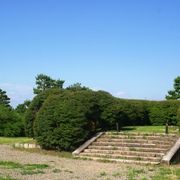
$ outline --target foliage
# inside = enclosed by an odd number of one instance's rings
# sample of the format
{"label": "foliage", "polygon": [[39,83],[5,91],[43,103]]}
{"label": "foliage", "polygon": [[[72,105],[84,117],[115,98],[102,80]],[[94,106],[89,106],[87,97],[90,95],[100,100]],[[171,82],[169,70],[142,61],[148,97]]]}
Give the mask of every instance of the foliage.
{"label": "foliage", "polygon": [[18,105],[15,110],[16,110],[17,113],[24,115],[29,107],[31,102],[30,100],[25,100],[24,103]]}
{"label": "foliage", "polygon": [[96,106],[96,102],[94,96],[94,92],[85,90],[86,91],[65,91],[59,95],[51,96],[46,100],[41,109],[38,113],[37,117],[35,120],[35,125],[34,127],[37,140],[41,146],[47,149],[71,150],[78,146],[90,136],[94,132],[94,128],[92,127],[93,121],[93,115],[94,106]]}
{"label": "foliage", "polygon": [[180,131],[180,106],[177,111],[177,124],[179,128],[179,133]]}
{"label": "foliage", "polygon": [[43,92],[39,94],[34,98],[29,106],[29,107],[25,115],[25,132],[26,136],[30,137],[34,137],[33,126],[34,128],[34,121],[36,117],[37,112],[39,111],[42,106],[44,102],[48,97],[48,96],[58,94],[60,94],[62,90],[58,89],[57,89],[53,88],[55,89],[50,89],[46,90]]}
{"label": "foliage", "polygon": [[37,74],[36,81],[36,85],[37,87],[32,90],[34,90],[34,94],[38,94],[46,90],[53,88],[57,88],[62,89],[63,87],[64,81],[59,79],[58,80],[52,79],[52,78],[48,76],[43,74],[39,74],[38,76]]}
{"label": "foliage", "polygon": [[24,134],[24,125],[23,120],[15,111],[4,106],[0,105],[0,125],[1,123],[0,130],[0,136],[6,136],[10,137],[19,136],[23,136]]}
{"label": "foliage", "polygon": [[6,95],[6,91],[3,91],[1,88],[0,90],[0,105],[3,105],[7,107],[10,107],[10,98]]}
{"label": "foliage", "polygon": [[180,101],[172,100],[170,101],[161,101],[157,102],[155,101],[151,101],[147,103],[148,114],[150,121],[152,125],[165,125],[167,122],[170,125],[176,125],[177,123],[177,110],[180,105]]}
{"label": "foliage", "polygon": [[167,100],[172,99],[180,100],[180,76],[179,76],[175,78],[174,81],[174,86],[173,84],[174,88],[175,89],[168,91],[168,95],[166,97]]}
{"label": "foliage", "polygon": [[89,88],[81,85],[81,83],[76,83],[72,85],[71,85],[66,88],[68,90],[76,91],[81,90],[91,90]]}
{"label": "foliage", "polygon": [[27,112],[27,125],[29,122],[29,129],[35,136],[42,147],[49,149],[71,150],[79,145],[97,131],[116,129],[116,123],[119,123],[119,127],[127,126],[148,125],[163,125],[167,122],[171,125],[177,125],[177,110],[180,105],[180,102],[175,100],[167,101],[152,101],[130,100],[119,99],[106,92],[102,91],[82,90],[83,89],[77,90],[72,89],[64,90],[51,89],[36,96],[32,102]]}
{"label": "foliage", "polygon": [[[88,88],[83,86],[79,83],[74,84],[64,89],[62,89],[64,81],[58,80],[54,80],[46,75],[41,74],[36,77],[36,82],[37,88],[34,89],[36,95],[28,107],[25,104],[17,106],[16,111],[20,113],[26,112],[25,119],[25,131],[27,136],[31,137],[35,137],[42,147],[49,149],[72,150],[96,132],[104,130],[116,129],[117,123],[121,129],[123,126],[157,125],[163,125],[167,123],[171,125],[177,125],[177,110],[180,105],[180,101],[175,100],[165,101],[154,101],[132,100],[119,99],[104,91],[93,91]],[[177,85],[175,85],[176,88],[177,90]]]}

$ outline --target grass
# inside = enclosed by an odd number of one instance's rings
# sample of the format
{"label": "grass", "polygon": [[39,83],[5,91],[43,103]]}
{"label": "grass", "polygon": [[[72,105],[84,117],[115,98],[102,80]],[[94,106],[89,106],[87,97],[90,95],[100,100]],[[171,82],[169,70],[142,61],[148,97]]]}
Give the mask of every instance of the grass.
{"label": "grass", "polygon": [[9,177],[11,176],[5,176],[0,174],[0,180],[14,180],[16,179]]}
{"label": "grass", "polygon": [[12,137],[0,137],[0,144],[7,144],[12,145],[16,143],[35,143],[35,140],[31,139],[33,138],[23,137],[14,137],[16,138]]}
{"label": "grass", "polygon": [[161,167],[159,168],[157,173],[152,178],[152,180],[165,180],[163,179],[170,180],[179,180],[180,178],[180,167],[172,166],[170,167]]}
{"label": "grass", "polygon": [[104,170],[103,172],[100,172],[100,176],[102,177],[103,176],[107,176],[107,174]]}
{"label": "grass", "polygon": [[[145,133],[165,133],[165,126],[125,126],[127,127],[123,127],[122,130],[124,132],[130,132]],[[178,134],[178,127],[174,126],[169,126],[169,133],[173,133]]]}
{"label": "grass", "polygon": [[41,170],[48,168],[49,166],[45,164],[22,164],[10,161],[0,161],[0,168],[9,169],[20,170],[21,174],[24,175],[40,174],[42,174],[45,172]]}

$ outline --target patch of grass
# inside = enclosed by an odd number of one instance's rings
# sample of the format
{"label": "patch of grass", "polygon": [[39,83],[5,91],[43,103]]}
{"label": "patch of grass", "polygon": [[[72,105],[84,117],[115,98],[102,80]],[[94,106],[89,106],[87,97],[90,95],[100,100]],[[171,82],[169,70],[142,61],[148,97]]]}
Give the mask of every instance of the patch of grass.
{"label": "patch of grass", "polygon": [[53,169],[53,173],[59,173],[63,171],[59,169]]}
{"label": "patch of grass", "polygon": [[24,170],[20,173],[23,175],[29,175],[40,174],[44,174],[45,172],[41,170]]}
{"label": "patch of grass", "polygon": [[17,180],[9,176],[4,176],[0,174],[0,180]]}
{"label": "patch of grass", "polygon": [[67,170],[64,170],[64,172],[71,173],[72,175],[73,171],[69,170],[65,169]]}
{"label": "patch of grass", "polygon": [[44,169],[45,169],[49,167],[48,165],[44,164],[24,164],[24,165],[19,163],[8,161],[0,161],[0,166],[1,168],[10,169],[15,169],[20,170],[22,175],[27,175],[38,174],[42,174],[45,173],[41,170]]}
{"label": "patch of grass", "polygon": [[[165,133],[165,126],[126,126],[128,127],[123,127],[122,130],[124,132],[129,132],[144,133]],[[174,134],[178,133],[178,127],[176,126],[169,126],[169,133],[176,133]]]}
{"label": "patch of grass", "polygon": [[143,169],[137,169],[129,167],[128,170],[128,175],[127,173],[128,180],[133,180],[137,179],[137,177],[141,176],[139,175],[144,175],[145,174],[145,170]]}
{"label": "patch of grass", "polygon": [[15,162],[7,161],[0,161],[0,167],[7,169],[14,169],[21,168],[24,167],[20,164]]}
{"label": "patch of grass", "polygon": [[120,177],[122,175],[118,172],[116,172],[111,175],[114,177]]}
{"label": "patch of grass", "polygon": [[22,169],[21,172],[22,175],[27,175],[40,174],[44,174],[44,170],[43,172],[42,169],[45,169],[49,167],[48,165],[44,164],[25,164]]}
{"label": "patch of grass", "polygon": [[144,177],[142,178],[140,179],[142,180],[149,180],[145,177]]}
{"label": "patch of grass", "polygon": [[26,164],[23,168],[23,169],[28,170],[42,169],[44,169],[50,167],[46,164]]}
{"label": "patch of grass", "polygon": [[14,137],[16,138],[12,137],[0,137],[0,144],[7,144],[12,145],[16,143],[35,143],[35,140],[31,139],[33,138],[21,137]]}
{"label": "patch of grass", "polygon": [[179,180],[180,178],[180,168],[178,167],[162,167],[158,169],[157,174],[152,177],[152,180],[162,180],[166,179],[171,180]]}
{"label": "patch of grass", "polygon": [[102,177],[103,176],[107,176],[107,174],[104,170],[103,172],[100,172],[100,176]]}

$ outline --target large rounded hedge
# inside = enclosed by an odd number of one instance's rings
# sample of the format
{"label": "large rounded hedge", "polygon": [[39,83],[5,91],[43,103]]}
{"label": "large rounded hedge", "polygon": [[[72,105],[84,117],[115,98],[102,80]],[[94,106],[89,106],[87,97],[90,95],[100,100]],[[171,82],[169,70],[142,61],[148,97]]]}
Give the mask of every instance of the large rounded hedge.
{"label": "large rounded hedge", "polygon": [[42,106],[44,102],[50,95],[54,95],[59,94],[63,91],[59,89],[50,89],[48,90],[47,90],[41,93],[36,96],[35,97],[32,101],[25,115],[25,132],[26,136],[30,137],[34,137],[34,123],[36,116],[37,112],[39,111]]}
{"label": "large rounded hedge", "polygon": [[38,113],[34,124],[34,128],[35,136],[38,142],[43,148],[50,149],[68,150],[72,150],[78,146],[93,134],[96,132],[96,125],[98,124],[99,116],[99,108],[98,106],[95,92],[87,90],[83,91],[74,91],[76,92],[69,91],[65,91],[58,95],[49,96]]}

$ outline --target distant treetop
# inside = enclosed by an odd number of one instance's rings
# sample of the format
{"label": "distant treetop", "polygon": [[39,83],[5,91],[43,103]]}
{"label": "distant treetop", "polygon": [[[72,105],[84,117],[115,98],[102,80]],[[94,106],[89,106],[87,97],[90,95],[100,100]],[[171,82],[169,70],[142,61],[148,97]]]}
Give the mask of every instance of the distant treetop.
{"label": "distant treetop", "polygon": [[174,80],[174,86],[173,84],[174,89],[169,91],[168,90],[168,95],[166,95],[166,99],[168,100],[172,99],[176,100],[180,100],[180,76],[177,76]]}
{"label": "distant treetop", "polygon": [[6,95],[6,91],[3,91],[1,88],[0,90],[0,105],[3,105],[7,107],[10,107],[10,98]]}
{"label": "distant treetop", "polygon": [[53,88],[57,88],[62,89],[63,87],[63,85],[65,81],[63,80],[58,79],[58,80],[53,79],[49,76],[42,74],[38,74],[36,77],[36,86],[37,87],[33,88],[34,94],[38,94],[48,89]]}

